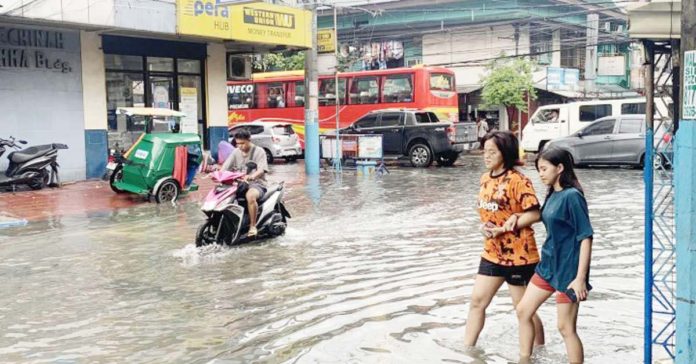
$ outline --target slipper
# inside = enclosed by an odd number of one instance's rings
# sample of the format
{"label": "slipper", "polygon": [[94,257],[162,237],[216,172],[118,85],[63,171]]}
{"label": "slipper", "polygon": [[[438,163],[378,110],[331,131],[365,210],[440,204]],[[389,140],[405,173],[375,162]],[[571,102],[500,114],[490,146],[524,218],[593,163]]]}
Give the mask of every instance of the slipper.
{"label": "slipper", "polygon": [[258,233],[257,228],[255,227],[251,227],[247,235],[249,237],[253,237],[257,235]]}

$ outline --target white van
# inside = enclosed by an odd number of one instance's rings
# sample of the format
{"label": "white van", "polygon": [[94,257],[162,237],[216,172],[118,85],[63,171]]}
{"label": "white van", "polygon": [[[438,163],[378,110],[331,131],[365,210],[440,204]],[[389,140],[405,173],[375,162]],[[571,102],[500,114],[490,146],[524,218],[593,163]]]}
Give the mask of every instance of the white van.
{"label": "white van", "polygon": [[[583,128],[597,119],[607,116],[614,116],[630,114],[645,114],[646,98],[631,98],[629,99],[599,100],[574,102],[565,104],[546,105],[538,108],[523,130],[523,135],[521,143],[523,150],[531,152],[538,152],[551,139],[567,136]],[[668,117],[668,108],[672,106],[670,99],[655,98],[655,118],[664,118]]]}

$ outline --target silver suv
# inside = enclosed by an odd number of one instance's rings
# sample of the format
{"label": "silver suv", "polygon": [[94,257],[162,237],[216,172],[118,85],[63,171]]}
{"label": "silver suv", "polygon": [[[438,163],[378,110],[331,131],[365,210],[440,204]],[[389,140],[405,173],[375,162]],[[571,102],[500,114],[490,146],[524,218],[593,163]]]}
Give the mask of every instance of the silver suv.
{"label": "silver suv", "polygon": [[266,153],[268,163],[272,163],[275,158],[283,158],[287,161],[294,161],[302,156],[302,148],[297,135],[294,131],[291,123],[263,121],[255,121],[253,122],[238,124],[229,129],[229,141],[234,145],[234,135],[242,129],[248,129],[251,135],[251,141],[256,145],[263,148]]}

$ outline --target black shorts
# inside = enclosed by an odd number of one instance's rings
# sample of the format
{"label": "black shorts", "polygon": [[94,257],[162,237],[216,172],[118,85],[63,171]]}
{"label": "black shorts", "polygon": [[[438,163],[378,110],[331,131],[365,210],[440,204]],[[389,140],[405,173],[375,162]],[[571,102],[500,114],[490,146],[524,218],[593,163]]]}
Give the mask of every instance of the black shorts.
{"label": "black shorts", "polygon": [[259,183],[255,182],[251,182],[250,184],[249,182],[249,189],[254,189],[258,191],[259,193],[258,201],[262,200],[267,190],[264,186]]}
{"label": "black shorts", "polygon": [[535,272],[536,263],[519,266],[505,266],[493,263],[481,257],[478,274],[487,276],[500,277],[504,277],[508,285],[519,286],[526,286],[530,283],[531,279]]}

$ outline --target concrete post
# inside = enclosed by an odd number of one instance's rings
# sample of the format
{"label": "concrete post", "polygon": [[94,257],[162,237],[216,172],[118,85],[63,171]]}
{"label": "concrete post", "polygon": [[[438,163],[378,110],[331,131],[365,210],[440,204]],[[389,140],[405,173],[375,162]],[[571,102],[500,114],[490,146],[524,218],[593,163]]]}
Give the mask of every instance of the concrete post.
{"label": "concrete post", "polygon": [[681,66],[683,76],[681,85],[682,115],[676,139],[674,176],[675,174],[675,203],[677,288],[676,297],[676,354],[675,363],[680,364],[696,363],[696,343],[692,343],[696,337],[696,173],[696,111],[696,54],[689,51],[696,51],[696,3],[692,1],[682,1],[681,28],[681,47],[682,51]]}
{"label": "concrete post", "polygon": [[587,46],[586,50],[585,69],[585,92],[590,93],[595,91],[596,71],[596,64],[598,36],[599,19],[599,15],[595,13],[587,14],[587,31],[586,42]]}
{"label": "concrete post", "polygon": [[312,48],[306,51],[305,64],[305,83],[308,94],[308,101],[305,105],[305,168],[306,174],[311,175],[319,174],[320,170],[319,139],[318,110],[318,87],[317,52],[317,17],[316,12],[317,4],[314,0],[309,6],[312,13],[312,32],[311,36],[312,40]]}

